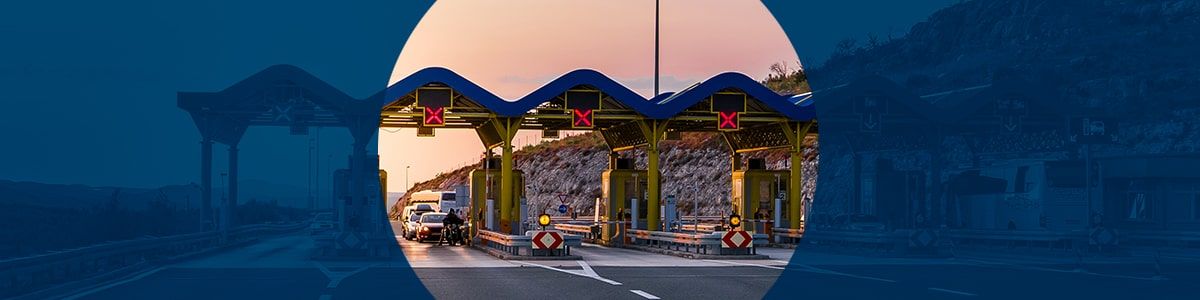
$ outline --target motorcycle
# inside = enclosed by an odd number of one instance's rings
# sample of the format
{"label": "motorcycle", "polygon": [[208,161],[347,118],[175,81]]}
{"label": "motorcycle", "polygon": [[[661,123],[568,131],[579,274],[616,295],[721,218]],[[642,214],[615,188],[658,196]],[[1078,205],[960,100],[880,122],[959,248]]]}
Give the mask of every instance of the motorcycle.
{"label": "motorcycle", "polygon": [[465,237],[462,224],[448,224],[443,230],[442,239],[439,244],[443,241],[447,242],[450,246],[454,246],[457,244],[455,243],[465,245],[466,243],[464,239]]}

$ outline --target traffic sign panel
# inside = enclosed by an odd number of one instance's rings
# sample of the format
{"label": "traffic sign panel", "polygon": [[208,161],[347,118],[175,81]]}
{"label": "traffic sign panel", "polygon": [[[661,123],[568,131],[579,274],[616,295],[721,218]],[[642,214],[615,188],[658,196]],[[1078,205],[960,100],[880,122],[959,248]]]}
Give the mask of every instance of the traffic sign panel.
{"label": "traffic sign panel", "polygon": [[735,130],[739,129],[740,123],[738,115],[738,112],[718,112],[718,129],[723,130]]}
{"label": "traffic sign panel", "polygon": [[426,126],[441,126],[445,125],[444,117],[445,107],[427,107],[423,109],[423,120],[422,124]]}
{"label": "traffic sign panel", "polygon": [[752,237],[748,232],[744,231],[727,231],[723,236],[721,240],[722,241],[721,246],[723,248],[744,248],[753,247],[753,241]]}
{"label": "traffic sign panel", "polygon": [[561,249],[564,245],[564,239],[558,232],[550,231],[539,231],[534,234],[533,243],[534,249],[544,250],[549,249]]}
{"label": "traffic sign panel", "polygon": [[557,211],[560,213],[565,213],[567,212],[569,208],[567,205],[563,204],[562,204],[558,206]]}

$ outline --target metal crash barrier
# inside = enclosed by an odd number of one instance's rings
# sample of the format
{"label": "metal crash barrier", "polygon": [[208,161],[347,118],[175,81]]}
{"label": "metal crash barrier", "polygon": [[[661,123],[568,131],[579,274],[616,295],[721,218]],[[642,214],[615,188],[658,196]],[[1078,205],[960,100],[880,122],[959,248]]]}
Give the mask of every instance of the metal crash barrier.
{"label": "metal crash barrier", "polygon": [[723,237],[727,232],[723,231],[719,232],[696,234],[641,230],[631,230],[626,231],[629,236],[633,238],[633,245],[702,254],[727,255],[756,254],[755,246],[767,245],[768,241],[766,234],[745,232],[752,238],[748,245],[740,245],[736,247],[723,247]]}
{"label": "metal crash barrier", "polygon": [[526,257],[543,256],[570,256],[570,247],[582,245],[582,236],[578,235],[566,234],[556,230],[538,231],[530,231],[525,235],[509,235],[487,230],[479,230],[478,237],[481,241],[480,245],[488,250],[511,256],[522,256]]}
{"label": "metal crash barrier", "polygon": [[571,224],[553,224],[553,229],[574,235],[580,236],[582,241],[592,243],[600,238],[600,225]]}
{"label": "metal crash barrier", "polygon": [[776,239],[776,242],[794,244],[798,243],[804,234],[804,229],[802,228],[797,229],[785,228],[772,228],[772,231]]}
{"label": "metal crash barrier", "polygon": [[279,225],[249,225],[230,230],[224,238],[220,233],[215,231],[159,237],[153,237],[111,242],[68,250],[0,261],[0,298],[4,298],[27,294],[36,298],[41,298],[32,294],[42,289],[51,287],[68,289],[74,286],[84,286],[113,279],[151,264],[198,253],[239,242],[308,228],[308,223],[298,223]]}

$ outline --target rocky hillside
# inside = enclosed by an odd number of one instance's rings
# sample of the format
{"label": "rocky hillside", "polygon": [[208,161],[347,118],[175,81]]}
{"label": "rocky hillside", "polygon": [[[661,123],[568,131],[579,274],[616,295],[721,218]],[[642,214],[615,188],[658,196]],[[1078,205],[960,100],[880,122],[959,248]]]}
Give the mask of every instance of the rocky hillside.
{"label": "rocky hillside", "polygon": [[[920,95],[974,86],[990,82],[994,73],[1017,74],[1031,81],[1053,87],[1053,100],[1066,102],[1082,111],[1097,111],[1121,117],[1121,143],[1097,151],[1108,154],[1194,152],[1200,150],[1200,60],[1194,53],[1200,53],[1200,0],[978,0],[961,2],[934,13],[925,21],[917,24],[903,37],[892,39],[869,38],[862,42],[848,39],[839,44],[836,53],[823,65],[805,72],[813,90],[819,90],[877,73],[908,87]],[[558,193],[567,193],[578,205],[600,195],[599,177],[607,162],[606,149],[599,135],[589,134],[547,143],[517,151],[517,169],[526,170],[529,184],[526,190],[534,206],[556,201]],[[714,214],[723,210],[730,190],[728,151],[720,139],[704,134],[692,134],[680,142],[663,143],[664,194],[678,194],[687,214],[693,200],[701,202],[701,214]],[[850,160],[847,149],[827,143],[821,171],[828,180],[822,182],[822,197],[849,198]],[[417,185],[410,191],[445,188],[464,183],[468,172],[479,164],[452,171]],[[771,168],[782,168],[786,163],[785,152],[769,152],[757,154],[766,157]],[[815,161],[805,168],[808,180],[815,179]],[[645,167],[644,155],[634,152],[625,154],[638,158],[638,167]],[[771,87],[800,85],[767,83]],[[785,76],[781,78],[805,78],[801,76]]]}
{"label": "rocky hillside", "polygon": [[[601,196],[600,176],[608,163],[608,149],[598,133],[589,133],[546,142],[515,151],[515,168],[525,172],[527,186],[525,191],[531,207],[548,207],[552,203],[557,203],[559,193],[566,194],[573,207],[590,207],[594,199]],[[701,215],[717,215],[728,211],[731,184],[728,148],[718,135],[706,133],[688,133],[679,141],[666,141],[662,143],[660,157],[663,174],[663,193],[677,195],[680,209],[686,214],[691,214],[693,201],[698,201]],[[455,185],[466,184],[470,171],[481,167],[479,163],[444,173],[430,180],[416,183],[408,193],[430,189],[452,189]],[[771,169],[784,169],[787,165],[788,155],[785,150],[763,151],[747,157],[764,158]],[[805,169],[809,188],[815,183],[815,149],[809,155],[809,162]],[[637,167],[644,169],[646,165],[645,154],[639,150],[622,153],[623,157],[635,157]],[[407,203],[409,197],[402,197],[392,212],[399,210]],[[812,188],[806,190],[811,194]]]}
{"label": "rocky hillside", "polygon": [[[866,74],[881,74],[917,90],[919,94],[983,83],[997,70],[1006,69],[1062,87],[1060,96],[1065,100],[1096,107],[1110,107],[1114,112],[1130,109],[1163,111],[1159,106],[1196,106],[1196,93],[1200,88],[1200,60],[1193,54],[1200,52],[1200,2],[1191,0],[1136,0],[1119,1],[1067,0],[975,0],[958,4],[936,12],[927,21],[916,24],[903,38],[886,41],[868,39],[865,43],[846,39],[826,64],[808,73],[816,90],[844,82]],[[1157,106],[1146,106],[1143,99],[1163,98],[1154,102]]]}

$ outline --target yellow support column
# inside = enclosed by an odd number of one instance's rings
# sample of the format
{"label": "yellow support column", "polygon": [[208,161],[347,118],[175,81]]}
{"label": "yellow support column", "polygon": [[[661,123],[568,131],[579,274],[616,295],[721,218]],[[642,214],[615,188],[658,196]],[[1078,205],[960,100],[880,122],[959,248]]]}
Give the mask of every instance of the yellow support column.
{"label": "yellow support column", "polygon": [[801,225],[800,222],[802,214],[803,200],[802,196],[803,180],[803,159],[804,140],[812,124],[811,122],[799,123],[791,122],[784,126],[784,130],[787,134],[790,145],[790,170],[788,194],[788,207],[789,229],[799,229]]}
{"label": "yellow support column", "polygon": [[659,149],[658,144],[663,139],[667,125],[667,121],[663,120],[651,120],[639,122],[641,126],[648,143],[646,148],[647,158],[647,194],[645,199],[647,206],[647,220],[646,225],[647,230],[656,231],[661,231],[660,224],[660,204],[661,194],[659,156]]}
{"label": "yellow support column", "polygon": [[500,196],[500,228],[502,233],[511,234],[515,233],[512,224],[515,221],[520,221],[512,217],[514,213],[518,213],[513,209],[514,199],[513,147],[512,141],[519,127],[519,118],[515,124],[513,118],[501,118],[497,124],[503,140],[501,144],[502,151],[500,175],[501,179]]}

